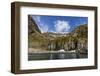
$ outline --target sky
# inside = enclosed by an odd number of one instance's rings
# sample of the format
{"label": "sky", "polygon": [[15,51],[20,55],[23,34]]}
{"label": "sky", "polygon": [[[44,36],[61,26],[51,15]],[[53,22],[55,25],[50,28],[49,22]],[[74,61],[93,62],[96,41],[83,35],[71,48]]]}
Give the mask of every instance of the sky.
{"label": "sky", "polygon": [[42,33],[46,32],[50,32],[63,33],[67,33],[71,32],[74,28],[82,24],[88,24],[88,17],[81,17],[67,16],[52,16],[38,15],[32,15],[33,20],[35,21]]}

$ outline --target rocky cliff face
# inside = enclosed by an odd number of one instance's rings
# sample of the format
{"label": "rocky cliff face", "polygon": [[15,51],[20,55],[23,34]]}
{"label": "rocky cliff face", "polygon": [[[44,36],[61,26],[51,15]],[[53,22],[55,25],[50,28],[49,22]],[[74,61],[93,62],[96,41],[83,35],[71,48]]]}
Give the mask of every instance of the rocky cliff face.
{"label": "rocky cliff face", "polygon": [[42,48],[46,48],[47,47],[47,43],[48,41],[47,37],[44,36],[41,32],[38,26],[33,19],[31,15],[28,15],[28,47],[31,48],[36,48],[34,49]]}
{"label": "rocky cliff face", "polygon": [[32,19],[31,15],[28,15],[28,34],[37,33],[41,33],[41,32],[34,20]]}
{"label": "rocky cliff face", "polygon": [[65,36],[60,37],[56,37],[53,41],[52,39],[48,45],[49,46],[49,50],[56,50],[54,51],[58,50],[63,49],[66,51],[76,50],[81,53],[87,53],[87,46],[88,48],[87,43],[88,45],[87,41],[88,42],[87,38],[88,40],[87,35],[87,25],[85,24],[86,25],[81,25],[77,27],[69,34]]}

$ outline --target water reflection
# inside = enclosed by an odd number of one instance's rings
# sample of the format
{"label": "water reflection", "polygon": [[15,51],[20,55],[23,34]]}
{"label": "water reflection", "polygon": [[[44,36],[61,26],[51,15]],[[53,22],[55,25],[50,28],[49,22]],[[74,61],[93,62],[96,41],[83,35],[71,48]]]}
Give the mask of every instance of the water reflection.
{"label": "water reflection", "polygon": [[32,53],[28,55],[28,60],[49,60],[62,59],[74,59],[83,58],[87,58],[89,56],[87,54],[73,53]]}

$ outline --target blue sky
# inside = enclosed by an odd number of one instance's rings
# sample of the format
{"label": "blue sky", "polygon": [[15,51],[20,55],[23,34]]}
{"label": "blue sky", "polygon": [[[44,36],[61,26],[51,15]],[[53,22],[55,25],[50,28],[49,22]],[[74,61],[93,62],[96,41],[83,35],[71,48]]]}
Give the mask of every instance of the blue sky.
{"label": "blue sky", "polygon": [[82,24],[88,24],[88,17],[81,17],[67,16],[51,16],[37,15],[33,15],[32,17],[35,21],[42,33],[45,32],[53,32],[64,33],[68,33],[74,29],[76,27]]}

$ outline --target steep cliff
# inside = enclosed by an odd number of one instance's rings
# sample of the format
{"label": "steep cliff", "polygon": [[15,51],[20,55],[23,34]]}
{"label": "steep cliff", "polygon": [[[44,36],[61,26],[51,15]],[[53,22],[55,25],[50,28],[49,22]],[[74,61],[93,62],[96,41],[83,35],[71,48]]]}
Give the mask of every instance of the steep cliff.
{"label": "steep cliff", "polygon": [[88,30],[86,23],[85,25],[81,25],[77,27],[71,32],[69,33],[71,34],[66,34],[65,36],[53,38],[55,39],[49,42],[51,43],[47,44],[49,45],[49,49],[52,50],[56,50],[54,51],[58,50],[63,49],[66,51],[76,50],[81,53],[87,53],[87,49],[88,45],[87,46],[88,42],[87,44],[88,40],[87,36]]}
{"label": "steep cliff", "polygon": [[41,32],[34,20],[33,20],[31,15],[28,15],[28,34],[37,33],[41,33]]}
{"label": "steep cliff", "polygon": [[28,47],[31,48],[40,49],[38,48],[42,49],[42,48],[46,49],[47,44],[48,40],[48,38],[43,35],[40,30],[34,19],[33,19],[31,15],[28,15]]}

